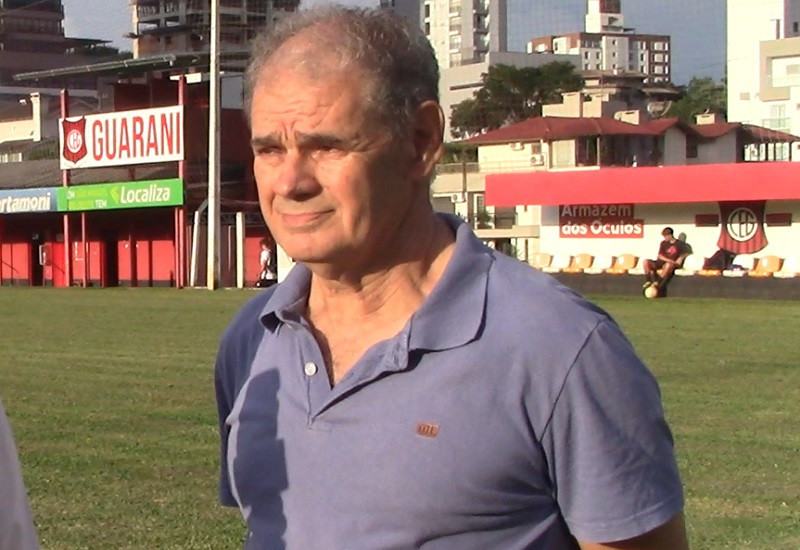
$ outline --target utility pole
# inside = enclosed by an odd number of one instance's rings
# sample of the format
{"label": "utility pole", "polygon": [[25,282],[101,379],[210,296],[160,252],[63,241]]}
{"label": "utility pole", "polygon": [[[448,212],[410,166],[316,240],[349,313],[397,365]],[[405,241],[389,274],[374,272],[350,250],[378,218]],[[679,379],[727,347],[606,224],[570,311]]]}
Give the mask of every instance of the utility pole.
{"label": "utility pole", "polygon": [[220,233],[221,229],[220,216],[220,130],[219,126],[220,110],[219,90],[220,74],[219,48],[220,44],[219,25],[219,0],[210,0],[211,8],[210,19],[209,94],[208,193],[207,256],[207,288],[212,291],[220,285]]}

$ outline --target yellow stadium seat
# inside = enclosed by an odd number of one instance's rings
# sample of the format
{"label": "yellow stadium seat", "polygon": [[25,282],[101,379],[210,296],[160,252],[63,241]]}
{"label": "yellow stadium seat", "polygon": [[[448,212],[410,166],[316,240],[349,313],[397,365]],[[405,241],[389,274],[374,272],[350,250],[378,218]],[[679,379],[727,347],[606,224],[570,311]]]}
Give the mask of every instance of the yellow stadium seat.
{"label": "yellow stadium seat", "polygon": [[555,254],[549,266],[542,269],[542,271],[550,273],[557,273],[570,265],[572,259],[572,255],[559,254]]}
{"label": "yellow stadium seat", "polygon": [[796,257],[788,257],[783,262],[781,268],[773,273],[773,276],[777,278],[792,278],[800,275],[800,259]]}
{"label": "yellow stadium seat", "polygon": [[546,267],[549,267],[552,261],[553,257],[552,255],[544,252],[540,252],[533,255],[531,262],[531,264],[534,268],[542,270]]}
{"label": "yellow stadium seat", "polygon": [[612,267],[616,258],[610,255],[602,255],[594,258],[591,267],[584,269],[585,273],[597,274],[607,272],[605,271]]}
{"label": "yellow stadium seat", "polygon": [[619,274],[625,274],[636,266],[639,258],[632,254],[623,254],[615,258],[614,263],[606,271],[606,273]]}
{"label": "yellow stadium seat", "polygon": [[781,269],[783,261],[782,259],[774,255],[767,255],[758,259],[758,260],[754,268],[748,272],[748,275],[752,277],[769,277]]}
{"label": "yellow stadium seat", "polygon": [[562,270],[562,272],[567,273],[582,273],[586,269],[591,267],[593,260],[593,256],[585,253],[581,253],[573,257],[569,265]]}

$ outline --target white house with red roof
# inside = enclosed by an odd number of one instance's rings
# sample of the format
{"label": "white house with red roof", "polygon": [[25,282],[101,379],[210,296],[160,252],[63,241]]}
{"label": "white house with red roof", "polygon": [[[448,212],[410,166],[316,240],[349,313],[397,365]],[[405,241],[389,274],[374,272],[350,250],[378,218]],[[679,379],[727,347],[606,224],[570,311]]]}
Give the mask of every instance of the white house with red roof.
{"label": "white house with red roof", "polygon": [[[779,153],[800,140],[797,136],[746,124],[724,122],[714,115],[700,116],[697,124],[689,125],[674,118],[649,120],[638,111],[622,111],[614,117],[536,117],[476,136],[463,143],[477,148],[477,163],[453,174],[440,174],[432,186],[435,208],[453,211],[473,222],[483,238],[529,262],[538,251],[566,255],[617,256],[628,253],[640,258],[654,255],[662,228],[667,225],[685,235],[696,253],[708,257],[725,244],[735,252],[751,254],[781,251],[784,256],[800,235],[796,220],[800,214],[800,186],[793,185],[800,169],[799,163],[770,161],[787,160]],[[751,228],[759,235],[758,241],[750,241]],[[730,222],[733,211],[739,217]]]}

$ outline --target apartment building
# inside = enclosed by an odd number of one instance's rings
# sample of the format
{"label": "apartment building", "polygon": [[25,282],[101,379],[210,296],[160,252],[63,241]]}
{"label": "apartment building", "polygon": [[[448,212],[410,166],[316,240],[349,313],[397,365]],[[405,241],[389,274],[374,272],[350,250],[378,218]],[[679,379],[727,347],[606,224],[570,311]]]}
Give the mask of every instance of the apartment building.
{"label": "apartment building", "polygon": [[[800,135],[800,0],[729,0],[727,4],[727,48],[728,120],[755,124],[768,128]],[[786,158],[798,156],[784,147],[778,153]],[[751,154],[760,153],[754,150]]]}
{"label": "apartment building", "polygon": [[555,54],[577,55],[580,59],[579,68],[586,71],[606,71],[618,73],[628,72],[644,74],[647,83],[671,82],[671,51],[670,36],[663,35],[635,33],[633,29],[625,27],[620,0],[588,0],[584,31],[558,35],[543,36],[532,39],[527,45],[527,52],[551,52]]}
{"label": "apartment building", "polygon": [[443,69],[467,64],[484,62],[489,52],[503,52],[507,50],[506,24],[506,0],[424,0],[421,6],[420,21],[426,35],[433,46],[439,65]]}
{"label": "apartment building", "polygon": [[[144,57],[170,52],[208,51],[211,10],[209,0],[132,0],[131,5],[133,30],[128,36],[133,39],[133,53],[135,58]],[[282,13],[296,11],[301,0],[220,0],[220,46],[222,50],[246,50],[249,42],[263,26],[278,19]]]}
{"label": "apartment building", "polygon": [[14,80],[14,75],[21,73],[87,63],[89,58],[75,53],[78,49],[104,43],[100,40],[66,37],[63,28],[64,8],[61,0],[0,0],[0,108],[29,97],[31,93],[40,92],[45,95],[56,95],[66,85],[75,91],[75,95],[96,96],[96,78],[77,77],[66,80],[43,80],[34,87]]}

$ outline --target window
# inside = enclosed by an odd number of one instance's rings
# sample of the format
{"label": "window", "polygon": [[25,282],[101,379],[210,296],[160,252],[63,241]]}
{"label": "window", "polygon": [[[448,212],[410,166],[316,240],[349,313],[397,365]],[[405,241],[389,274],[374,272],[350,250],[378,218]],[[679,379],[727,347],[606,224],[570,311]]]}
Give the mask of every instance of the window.
{"label": "window", "polygon": [[429,36],[430,34],[430,23],[428,22],[426,22],[424,27],[426,36]]}
{"label": "window", "polygon": [[430,4],[426,3],[424,6],[424,17],[429,19],[431,10],[430,9]]}
{"label": "window", "polygon": [[590,55],[588,51],[584,52],[584,59],[589,59]]}
{"label": "window", "polygon": [[799,24],[796,20],[792,25],[793,33],[798,34],[796,33],[800,32],[800,22]]}

